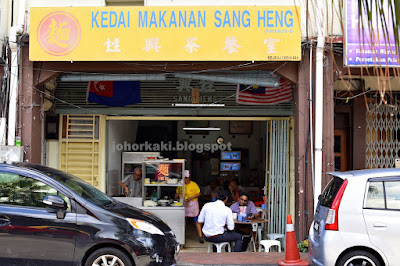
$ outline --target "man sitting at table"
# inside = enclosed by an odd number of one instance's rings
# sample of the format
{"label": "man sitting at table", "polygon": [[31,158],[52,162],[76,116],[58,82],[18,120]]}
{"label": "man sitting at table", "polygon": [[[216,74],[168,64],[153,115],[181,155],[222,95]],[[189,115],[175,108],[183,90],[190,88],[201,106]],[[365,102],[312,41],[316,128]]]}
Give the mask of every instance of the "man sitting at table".
{"label": "man sitting at table", "polygon": [[[254,204],[250,199],[249,201],[249,197],[246,192],[241,192],[239,195],[239,200],[230,206],[230,210],[231,209],[233,213],[237,213],[241,215],[246,219],[253,219],[258,217],[258,213]],[[250,224],[241,224],[236,226],[236,231],[242,234],[243,235],[250,235],[252,232],[252,225]],[[246,251],[249,243],[251,239],[251,237],[243,237],[242,250],[242,251]]]}
{"label": "man sitting at table", "polygon": [[217,193],[220,189],[221,188],[216,185],[216,181],[211,181],[208,186],[204,187],[204,190],[202,194],[203,194],[203,198],[207,201],[215,201]]}
{"label": "man sitting at table", "polygon": [[[205,237],[206,241],[214,243],[228,242],[235,241],[234,252],[242,252],[242,235],[234,231],[234,223],[232,211],[227,207],[225,205],[228,197],[228,193],[224,190],[220,190],[217,194],[217,200],[213,202],[206,203],[203,207],[199,215],[198,220],[199,223],[203,223],[203,227],[202,230]],[[225,226],[226,226],[229,231],[225,231]]]}

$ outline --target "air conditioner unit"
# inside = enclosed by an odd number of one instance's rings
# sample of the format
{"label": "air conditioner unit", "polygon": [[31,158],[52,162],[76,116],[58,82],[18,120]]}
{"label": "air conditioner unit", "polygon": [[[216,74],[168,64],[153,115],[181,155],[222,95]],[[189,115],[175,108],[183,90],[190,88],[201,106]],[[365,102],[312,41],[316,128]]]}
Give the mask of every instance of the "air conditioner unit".
{"label": "air conditioner unit", "polygon": [[9,163],[14,162],[22,162],[23,160],[23,146],[8,146],[0,145],[0,162],[5,162]]}

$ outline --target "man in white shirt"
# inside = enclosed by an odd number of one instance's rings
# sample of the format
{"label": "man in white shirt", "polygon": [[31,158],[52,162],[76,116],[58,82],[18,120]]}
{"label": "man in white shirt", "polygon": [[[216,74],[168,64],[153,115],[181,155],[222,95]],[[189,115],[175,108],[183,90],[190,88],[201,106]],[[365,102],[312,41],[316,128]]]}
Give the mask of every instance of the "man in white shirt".
{"label": "man in white shirt", "polygon": [[[242,235],[236,232],[233,232],[234,228],[234,223],[233,216],[232,212],[230,208],[225,206],[226,201],[228,200],[228,193],[222,190],[217,193],[217,200],[214,202],[206,203],[202,209],[199,215],[198,220],[199,223],[203,223],[204,225],[202,230],[205,237],[206,241],[215,243],[236,241],[235,242],[234,252],[242,252]],[[229,231],[225,231],[225,227],[226,225]]]}

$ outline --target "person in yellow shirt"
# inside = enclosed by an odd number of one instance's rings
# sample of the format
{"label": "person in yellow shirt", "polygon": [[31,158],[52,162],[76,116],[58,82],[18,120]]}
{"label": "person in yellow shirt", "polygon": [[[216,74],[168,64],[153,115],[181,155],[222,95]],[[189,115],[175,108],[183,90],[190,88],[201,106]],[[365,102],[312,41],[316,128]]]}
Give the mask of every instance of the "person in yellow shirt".
{"label": "person in yellow shirt", "polygon": [[[184,186],[185,194],[185,217],[190,217],[194,220],[199,237],[199,242],[204,244],[204,239],[202,235],[201,225],[198,222],[198,216],[200,211],[199,208],[198,198],[201,194],[200,189],[196,182],[191,181],[191,174],[189,170],[184,171],[185,182]],[[177,199],[182,196],[182,187],[177,187],[175,197]]]}

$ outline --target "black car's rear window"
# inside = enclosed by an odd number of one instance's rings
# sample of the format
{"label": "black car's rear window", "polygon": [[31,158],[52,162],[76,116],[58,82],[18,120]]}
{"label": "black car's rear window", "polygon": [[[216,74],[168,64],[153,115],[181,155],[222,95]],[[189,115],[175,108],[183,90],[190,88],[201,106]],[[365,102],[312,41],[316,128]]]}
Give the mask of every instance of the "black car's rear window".
{"label": "black car's rear window", "polygon": [[321,205],[330,208],[335,197],[343,182],[343,179],[342,179],[338,177],[333,177],[329,183],[327,185],[321,195],[319,199],[320,206]]}

